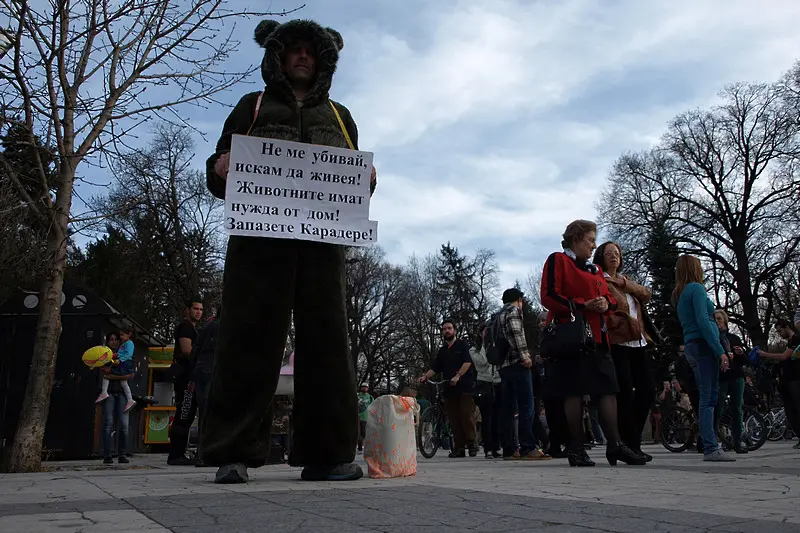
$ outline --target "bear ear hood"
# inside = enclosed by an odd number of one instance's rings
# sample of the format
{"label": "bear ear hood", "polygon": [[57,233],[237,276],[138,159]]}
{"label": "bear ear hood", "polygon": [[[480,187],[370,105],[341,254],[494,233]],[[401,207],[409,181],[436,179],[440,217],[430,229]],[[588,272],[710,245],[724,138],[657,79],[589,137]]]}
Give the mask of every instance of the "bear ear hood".
{"label": "bear ear hood", "polygon": [[344,46],[343,38],[339,32],[331,28],[325,28],[313,21],[297,19],[282,24],[273,20],[263,20],[255,27],[254,40],[265,50],[261,65],[262,78],[270,91],[277,91],[291,101],[295,100],[291,87],[282,70],[282,56],[284,51],[294,41],[301,39],[307,40],[315,51],[316,67],[316,77],[312,88],[304,100],[307,105],[312,105],[328,99],[328,95],[338,62],[339,52]]}

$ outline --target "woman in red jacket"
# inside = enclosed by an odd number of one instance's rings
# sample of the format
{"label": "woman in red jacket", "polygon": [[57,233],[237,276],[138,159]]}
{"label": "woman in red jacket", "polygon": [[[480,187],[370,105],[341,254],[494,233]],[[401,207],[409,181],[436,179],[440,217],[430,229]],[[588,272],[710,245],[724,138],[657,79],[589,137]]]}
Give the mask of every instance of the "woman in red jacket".
{"label": "woman in red jacket", "polygon": [[547,323],[569,321],[571,313],[569,303],[571,301],[590,327],[596,348],[593,352],[560,358],[552,362],[552,377],[548,386],[565,398],[565,411],[571,434],[571,443],[568,459],[571,466],[595,466],[583,447],[582,415],[583,395],[591,395],[598,400],[603,429],[606,436],[606,458],[614,466],[619,460],[628,464],[645,465],[645,457],[633,451],[621,442],[618,429],[616,395],[619,391],[614,364],[610,354],[605,318],[617,305],[610,292],[601,269],[590,261],[596,246],[596,225],[591,221],[577,220],[568,225],[563,235],[562,247],[564,251],[551,254],[545,263],[541,284],[542,303],[549,310]]}

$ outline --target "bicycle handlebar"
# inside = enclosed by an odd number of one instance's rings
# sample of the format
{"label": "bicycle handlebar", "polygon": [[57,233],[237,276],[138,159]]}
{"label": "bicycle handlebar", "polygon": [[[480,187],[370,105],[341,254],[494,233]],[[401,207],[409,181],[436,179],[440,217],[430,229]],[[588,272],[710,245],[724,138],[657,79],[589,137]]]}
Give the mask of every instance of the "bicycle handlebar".
{"label": "bicycle handlebar", "polygon": [[433,385],[440,385],[449,382],[449,380],[434,381],[432,380],[426,380],[425,384],[426,383]]}

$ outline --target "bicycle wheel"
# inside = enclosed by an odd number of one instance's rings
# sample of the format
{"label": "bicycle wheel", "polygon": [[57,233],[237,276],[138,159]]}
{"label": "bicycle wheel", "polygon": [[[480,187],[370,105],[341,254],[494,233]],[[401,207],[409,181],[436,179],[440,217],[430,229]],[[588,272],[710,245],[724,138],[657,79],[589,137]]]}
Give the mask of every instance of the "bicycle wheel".
{"label": "bicycle wheel", "polygon": [[753,451],[757,450],[765,444],[769,432],[763,415],[753,408],[744,406],[743,409],[743,438],[747,446],[747,451]]}
{"label": "bicycle wheel", "polygon": [[430,459],[435,455],[440,445],[439,440],[439,433],[440,429],[438,425],[439,418],[437,410],[432,406],[425,409],[420,416],[419,431],[420,452],[423,457]]}
{"label": "bicycle wheel", "polygon": [[784,438],[787,430],[785,412],[782,407],[778,409],[772,409],[766,416],[767,425],[770,429],[767,439],[771,441],[779,441]]}
{"label": "bicycle wheel", "polygon": [[690,413],[679,407],[676,407],[662,415],[661,432],[661,442],[664,447],[671,452],[678,453],[685,451],[692,444],[692,429],[693,421]]}

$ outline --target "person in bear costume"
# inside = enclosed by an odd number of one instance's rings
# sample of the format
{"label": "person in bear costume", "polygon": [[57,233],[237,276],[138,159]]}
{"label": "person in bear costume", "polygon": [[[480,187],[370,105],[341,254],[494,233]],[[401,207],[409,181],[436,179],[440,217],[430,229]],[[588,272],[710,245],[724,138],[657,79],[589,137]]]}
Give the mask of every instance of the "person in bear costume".
{"label": "person in bear costume", "polygon": [[[203,463],[218,467],[216,483],[245,483],[248,479],[247,469],[266,464],[271,443],[272,407],[292,314],[296,332],[293,417],[294,433],[288,463],[303,468],[301,478],[308,481],[353,480],[364,476],[360,467],[354,463],[357,440],[357,404],[354,368],[349,350],[345,289],[344,246],[318,242],[231,235],[227,248],[222,305],[226,312],[220,320],[215,365],[201,434]],[[237,134],[347,148],[349,140],[358,150],[358,130],[348,108],[329,99],[329,91],[343,41],[340,33],[308,20],[293,20],[283,24],[265,19],[255,29],[255,41],[266,50],[260,67],[266,89],[243,96],[226,120],[214,154],[207,161],[207,186],[214,196],[224,199],[232,134]],[[372,168],[371,191],[375,190],[375,172]]]}

